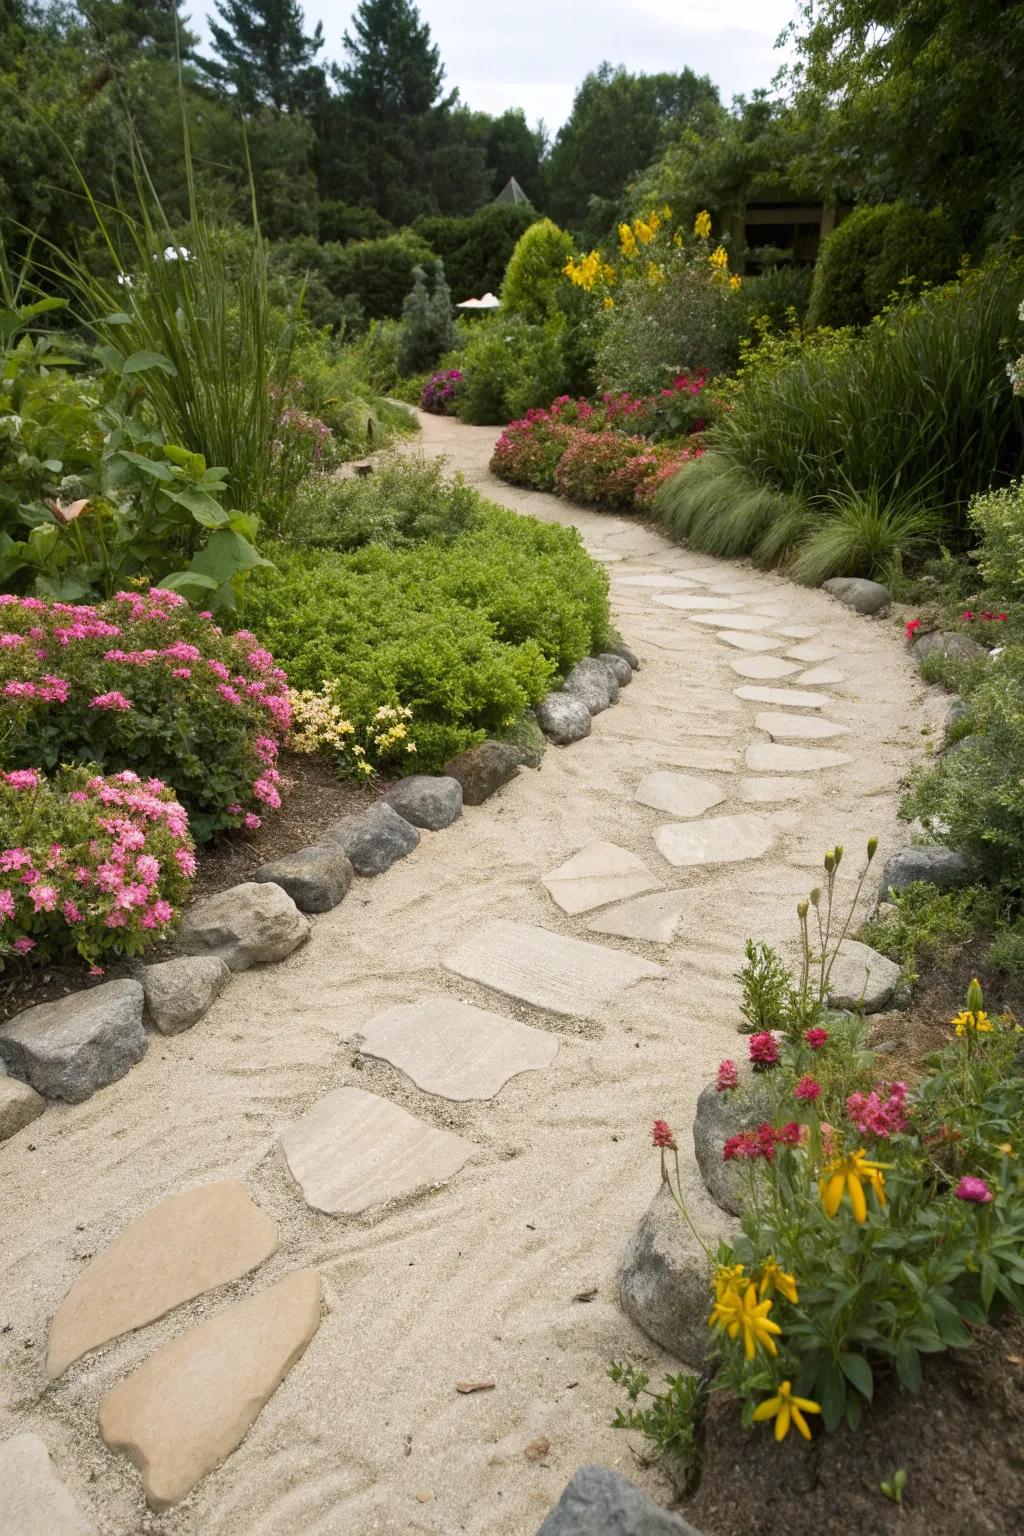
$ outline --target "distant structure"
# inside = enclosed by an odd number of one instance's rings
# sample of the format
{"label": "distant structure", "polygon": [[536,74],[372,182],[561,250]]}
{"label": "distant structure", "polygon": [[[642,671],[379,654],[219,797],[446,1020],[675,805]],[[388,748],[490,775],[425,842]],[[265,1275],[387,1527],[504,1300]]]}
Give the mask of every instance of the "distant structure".
{"label": "distant structure", "polygon": [[768,183],[754,186],[750,189],[743,213],[721,216],[719,222],[730,238],[732,252],[746,254],[742,269],[748,275],[756,275],[783,256],[794,266],[811,265],[816,259],[820,244],[850,210],[849,206],[832,200],[801,197],[785,185]]}
{"label": "distant structure", "polygon": [[528,204],[530,200],[514,176],[512,176],[502,190],[493,201],[497,204],[510,205]]}

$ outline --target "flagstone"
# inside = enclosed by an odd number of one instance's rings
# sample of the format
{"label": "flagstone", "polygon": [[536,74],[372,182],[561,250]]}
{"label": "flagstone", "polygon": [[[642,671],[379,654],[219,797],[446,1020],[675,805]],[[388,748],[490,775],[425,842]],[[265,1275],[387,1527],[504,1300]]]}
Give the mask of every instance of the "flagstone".
{"label": "flagstone", "polygon": [[828,695],[796,689],[749,685],[738,687],[734,691],[737,697],[749,701],[767,704],[779,704],[789,707],[809,709],[818,709],[831,706],[834,702]]}
{"label": "flagstone", "polygon": [[458,1173],[475,1151],[473,1144],[449,1132],[437,1129],[384,1099],[355,1087],[341,1087],[322,1097],[309,1111],[285,1127],[279,1139],[289,1168],[308,1206],[331,1215],[353,1215],[444,1182]]}
{"label": "flagstone", "polygon": [[791,675],[799,671],[799,664],[792,662],[788,662],[778,657],[766,655],[754,655],[747,657],[740,657],[728,663],[739,676],[756,679],[777,679]]}
{"label": "flagstone", "polygon": [[664,976],[661,966],[616,950],[570,938],[533,925],[499,920],[472,934],[443,964],[455,973],[510,996],[561,1015],[586,1017],[639,980]]}
{"label": "flagstone", "polygon": [[569,915],[577,915],[628,897],[659,888],[661,884],[636,855],[610,842],[596,841],[581,850],[557,869],[545,876],[542,881],[557,905]]}
{"label": "flagstone", "polygon": [[846,680],[844,674],[834,667],[820,666],[801,673],[796,681],[802,685],[813,686],[824,686],[840,684]]}
{"label": "flagstone", "polygon": [[315,1269],[295,1271],[278,1284],[227,1307],[204,1322],[168,1343],[103,1398],[99,1411],[99,1431],[110,1449],[124,1451],[139,1469],[148,1505],[158,1512],[178,1502],[235,1450],[285,1377],[300,1358],[321,1323],[321,1281]]}
{"label": "flagstone", "polygon": [[793,647],[784,653],[787,658],[808,663],[815,663],[829,661],[840,654],[839,649],[817,642],[812,641]]}
{"label": "flagstone", "polygon": [[849,733],[849,728],[819,718],[802,715],[790,715],[782,712],[767,711],[757,714],[755,722],[756,727],[766,732],[775,740],[825,740]]}
{"label": "flagstone", "polygon": [[769,850],[775,840],[776,830],[767,818],[751,813],[740,813],[682,825],[665,825],[655,832],[655,844],[668,862],[677,867],[736,862],[759,857]]}
{"label": "flagstone", "polygon": [[726,629],[755,632],[764,630],[771,627],[773,621],[767,617],[744,612],[733,613],[724,610],[708,613],[696,613],[691,615],[690,621],[696,624],[716,626]]}
{"label": "flagstone", "polygon": [[741,600],[733,597],[701,595],[694,596],[670,594],[655,597],[654,602],[658,605],[683,611],[695,610],[706,610],[717,611],[742,608],[743,604]]}
{"label": "flagstone", "polygon": [[739,632],[719,631],[716,638],[736,648],[749,652],[757,653],[769,651],[779,646],[782,642],[781,638]]}
{"label": "flagstone", "polygon": [[825,749],[806,748],[769,742],[753,745],[747,748],[745,755],[746,766],[754,773],[769,772],[780,772],[784,773],[820,770],[844,765],[850,761],[849,755],[842,752]]}
{"label": "flagstone", "polygon": [[664,890],[606,908],[588,920],[587,928],[592,932],[656,943],[669,943],[674,939],[684,916],[693,906],[693,896],[686,891]]}
{"label": "flagstone", "polygon": [[741,799],[749,803],[772,803],[801,798],[812,792],[813,786],[810,781],[794,778],[767,778],[745,777],[739,781],[738,792]]}
{"label": "flagstone", "polygon": [[642,588],[687,588],[695,585],[692,581],[684,577],[669,573],[646,572],[634,574],[616,574],[613,580],[618,586],[628,586]]}
{"label": "flagstone", "polygon": [[6,1536],[97,1536],[97,1527],[83,1512],[74,1498],[57,1475],[44,1442],[35,1434],[23,1432],[0,1443],[0,1528]]}
{"label": "flagstone", "polygon": [[404,1073],[422,1090],[453,1101],[492,1099],[514,1075],[548,1067],[558,1051],[558,1039],[546,1031],[439,994],[393,1008],[372,1018],[361,1030],[360,1047],[362,1054],[384,1060]]}
{"label": "flagstone", "polygon": [[635,798],[641,803],[672,814],[686,817],[701,816],[726,798],[725,792],[709,781],[685,774],[662,770],[646,775],[637,786]]}
{"label": "flagstone", "polygon": [[818,627],[801,624],[794,624],[779,628],[779,633],[788,637],[800,640],[809,640],[819,633]]}
{"label": "flagstone", "polygon": [[242,1277],[267,1259],[278,1248],[275,1224],[251,1199],[245,1186],[235,1180],[225,1180],[196,1187],[171,1197],[150,1208],[91,1261],[72,1286],[51,1324],[46,1361],[47,1376],[54,1380],[82,1356],[125,1333],[142,1328],[193,1297]]}

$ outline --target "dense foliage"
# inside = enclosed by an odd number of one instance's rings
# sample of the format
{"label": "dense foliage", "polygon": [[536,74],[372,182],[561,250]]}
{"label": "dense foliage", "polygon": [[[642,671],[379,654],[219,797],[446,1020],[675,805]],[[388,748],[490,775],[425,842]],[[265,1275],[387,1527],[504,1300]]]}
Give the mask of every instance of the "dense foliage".
{"label": "dense foliage", "polygon": [[924,212],[908,204],[864,205],[849,215],[823,243],[815,267],[807,321],[810,328],[864,325],[896,297],[904,297],[907,291],[953,278],[962,254],[956,230],[941,211]]}

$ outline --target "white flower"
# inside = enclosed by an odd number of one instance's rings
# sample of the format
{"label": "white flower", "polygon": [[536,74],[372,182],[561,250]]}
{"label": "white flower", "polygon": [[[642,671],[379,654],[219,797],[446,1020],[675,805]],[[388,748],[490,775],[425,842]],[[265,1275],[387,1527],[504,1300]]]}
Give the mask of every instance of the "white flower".
{"label": "white flower", "polygon": [[[191,258],[191,254],[189,250],[183,246],[167,246],[163,253],[163,258],[165,262],[182,260],[187,263]],[[154,260],[158,258],[154,254]]]}
{"label": "white flower", "polygon": [[133,287],[134,281],[133,277],[129,274],[124,272],[118,272],[116,279],[119,286],[129,288]]}

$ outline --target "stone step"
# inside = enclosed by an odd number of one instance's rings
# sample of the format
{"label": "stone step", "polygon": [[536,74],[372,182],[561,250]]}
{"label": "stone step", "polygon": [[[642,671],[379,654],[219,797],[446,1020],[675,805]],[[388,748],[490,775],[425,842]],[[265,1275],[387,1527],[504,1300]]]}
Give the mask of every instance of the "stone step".
{"label": "stone step", "polygon": [[557,905],[569,915],[577,915],[661,887],[662,882],[654,876],[637,856],[613,843],[598,841],[587,846],[559,867],[544,877],[542,882]]}
{"label": "stone step", "polygon": [[776,838],[776,830],[770,820],[752,813],[742,813],[681,825],[669,825],[659,828],[655,834],[655,842],[662,856],[675,867],[737,862],[760,857],[769,850]]}
{"label": "stone step", "polygon": [[471,935],[455,953],[443,960],[448,970],[507,995],[567,1017],[591,1017],[601,1006],[641,979],[665,976],[663,967],[619,951],[559,935],[546,929],[510,921],[497,921]]}
{"label": "stone step", "polygon": [[548,1032],[439,994],[387,1010],[367,1022],[358,1040],[361,1053],[385,1061],[404,1073],[422,1090],[455,1102],[492,1099],[514,1075],[549,1067],[558,1051],[558,1039]]}
{"label": "stone step", "polygon": [[701,816],[726,798],[725,793],[714,783],[689,775],[667,771],[657,771],[644,777],[637,786],[634,798],[641,803],[677,816]]}

